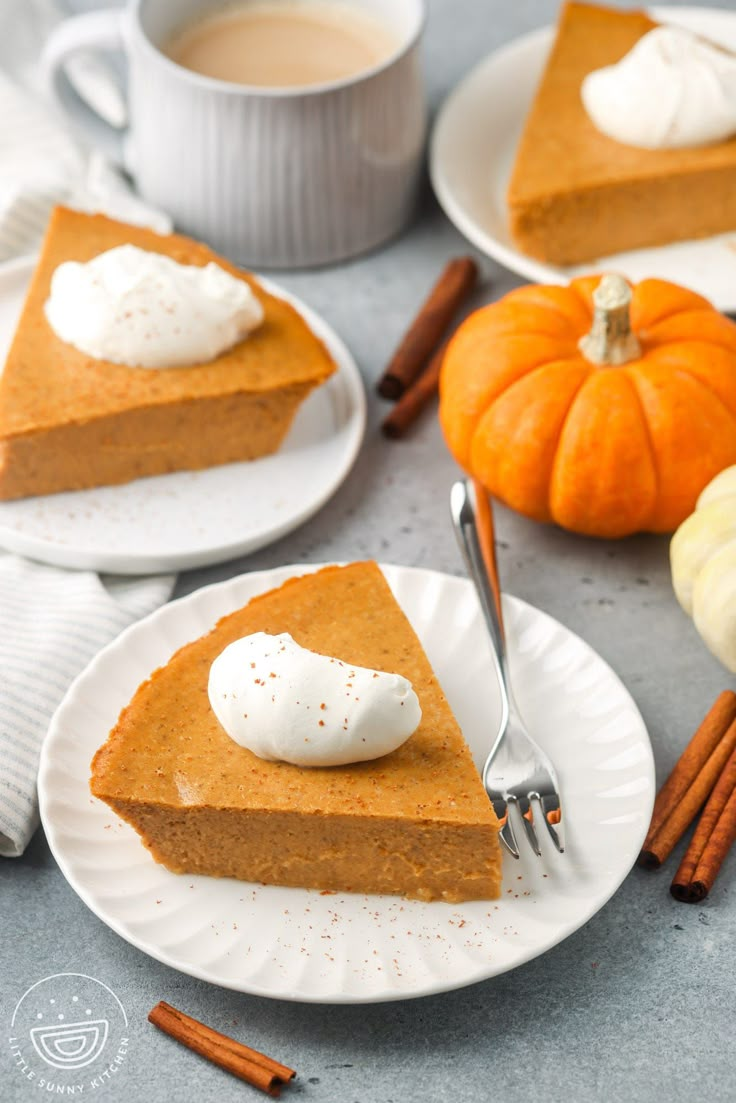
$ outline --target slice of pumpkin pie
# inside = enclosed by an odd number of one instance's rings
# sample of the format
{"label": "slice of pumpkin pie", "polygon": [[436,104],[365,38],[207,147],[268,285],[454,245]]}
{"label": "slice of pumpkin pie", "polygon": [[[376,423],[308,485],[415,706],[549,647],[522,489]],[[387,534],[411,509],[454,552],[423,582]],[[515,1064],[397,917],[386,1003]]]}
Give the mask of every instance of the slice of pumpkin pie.
{"label": "slice of pumpkin pie", "polygon": [[[501,861],[497,821],[463,736],[417,637],[376,563],[362,562],[296,577],[220,620],[208,634],[180,649],[140,687],[92,762],[91,791],[134,827],[156,860],[175,871],[326,890],[394,894],[426,900],[458,901],[498,897],[500,891]],[[298,646],[342,664],[348,678],[352,667],[400,674],[411,682],[422,710],[418,727],[401,746],[376,759],[331,766],[304,766],[262,758],[227,735],[211,707],[207,689],[213,662],[230,646],[259,632],[278,637],[287,632]],[[276,668],[262,678],[264,695],[275,699],[279,684]],[[314,703],[315,738],[334,699]]]}
{"label": "slice of pumpkin pie", "polygon": [[[136,478],[259,458],[275,451],[281,444],[303,399],[336,370],[329,352],[292,305],[266,291],[260,282],[193,240],[59,207],[54,210],[0,383],[0,499],[12,499],[132,481]],[[251,323],[237,321],[250,309]]]}
{"label": "slice of pumpkin pie", "polygon": [[[578,264],[627,250],[661,246],[672,242],[706,237],[736,229],[736,136],[701,145],[672,148],[646,149],[624,144],[599,131],[586,112],[581,94],[584,79],[592,72],[619,63],[643,37],[660,26],[644,11],[568,0],[561,6],[557,32],[517,149],[507,195],[511,234],[522,252],[555,265]],[[718,88],[717,74],[708,72],[705,79]],[[652,81],[651,97],[657,97],[656,83]]]}

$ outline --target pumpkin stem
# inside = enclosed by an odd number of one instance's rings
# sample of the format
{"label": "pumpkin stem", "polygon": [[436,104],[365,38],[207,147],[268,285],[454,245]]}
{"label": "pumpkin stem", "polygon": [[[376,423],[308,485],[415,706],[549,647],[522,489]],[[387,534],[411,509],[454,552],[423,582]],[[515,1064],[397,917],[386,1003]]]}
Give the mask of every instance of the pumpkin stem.
{"label": "pumpkin stem", "polygon": [[640,357],[641,346],[631,327],[630,317],[631,289],[626,280],[615,274],[605,274],[593,293],[594,313],[593,322],[589,333],[582,337],[578,344],[584,356],[594,364],[618,366]]}

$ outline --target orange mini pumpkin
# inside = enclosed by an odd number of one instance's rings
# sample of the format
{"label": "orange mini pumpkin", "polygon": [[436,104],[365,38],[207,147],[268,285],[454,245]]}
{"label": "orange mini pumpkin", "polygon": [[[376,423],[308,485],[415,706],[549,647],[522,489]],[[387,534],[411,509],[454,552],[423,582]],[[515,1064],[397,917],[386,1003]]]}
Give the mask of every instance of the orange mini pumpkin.
{"label": "orange mini pumpkin", "polygon": [[631,287],[619,276],[575,278],[569,286],[528,285],[473,313],[460,327],[447,348],[440,380],[440,420],[448,446],[458,462],[500,500],[533,519],[556,523],[575,532],[602,537],[621,537],[638,531],[671,532],[692,512],[698,494],[718,471],[736,462],[736,327],[699,295],[671,283],[651,278]]}

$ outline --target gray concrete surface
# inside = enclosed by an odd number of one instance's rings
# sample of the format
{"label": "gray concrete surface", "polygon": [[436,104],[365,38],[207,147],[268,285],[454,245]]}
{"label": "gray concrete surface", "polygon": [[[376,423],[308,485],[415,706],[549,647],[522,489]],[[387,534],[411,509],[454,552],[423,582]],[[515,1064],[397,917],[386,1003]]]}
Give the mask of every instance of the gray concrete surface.
{"label": "gray concrete surface", "polygon": [[[113,987],[131,1020],[129,1057],[103,1096],[111,1102],[256,1099],[257,1093],[174,1044],[145,1023],[147,1010],[161,997],[297,1066],[299,1081],[283,1095],[319,1103],[432,1103],[468,1099],[569,1101],[728,1101],[736,1098],[734,947],[736,943],[736,858],[730,858],[710,898],[699,907],[676,904],[668,894],[669,877],[634,870],[608,905],[567,941],[514,972],[454,993],[391,1004],[341,1007],[289,1004],[229,992],[180,975],[129,946],[90,913],[60,875],[40,831],[23,859],[0,862],[0,1100],[19,1103],[46,1095],[13,1067],[7,1043],[11,1010],[25,989],[43,976],[66,971],[92,974]],[[326,316],[350,344],[361,366],[369,392],[370,420],[365,446],[349,479],[322,512],[299,531],[251,557],[181,577],[177,594],[244,571],[294,563],[368,557],[462,573],[447,515],[447,491],[457,473],[431,414],[401,443],[384,442],[377,428],[385,408],[371,387],[418,301],[445,259],[469,248],[427,194],[415,222],[403,237],[381,252],[336,269],[285,276],[282,282]],[[661,782],[716,692],[735,683],[711,657],[675,602],[670,586],[666,539],[643,536],[616,543],[593,542],[531,523],[499,508],[500,562],[506,588],[553,615],[591,643],[615,669],[634,695],[649,728]],[[557,0],[494,0],[432,0],[426,46],[428,82],[434,106],[472,64],[496,45],[554,17]],[[485,284],[476,301],[491,299],[516,285],[515,278],[484,258]]]}

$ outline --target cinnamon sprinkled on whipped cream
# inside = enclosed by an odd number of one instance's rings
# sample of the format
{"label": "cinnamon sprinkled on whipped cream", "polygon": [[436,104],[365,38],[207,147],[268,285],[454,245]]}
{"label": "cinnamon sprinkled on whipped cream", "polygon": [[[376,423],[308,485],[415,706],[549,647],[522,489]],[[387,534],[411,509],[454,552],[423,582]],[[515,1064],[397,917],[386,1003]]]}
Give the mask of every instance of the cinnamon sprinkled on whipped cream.
{"label": "cinnamon sprinkled on whipped cream", "polygon": [[421,719],[421,707],[410,682],[400,675],[351,665],[338,658],[319,654],[299,646],[289,634],[271,635],[260,632],[234,641],[215,659],[210,669],[208,692],[213,711],[230,738],[265,760],[287,762],[300,766],[335,766],[378,758],[398,748],[415,731]]}

